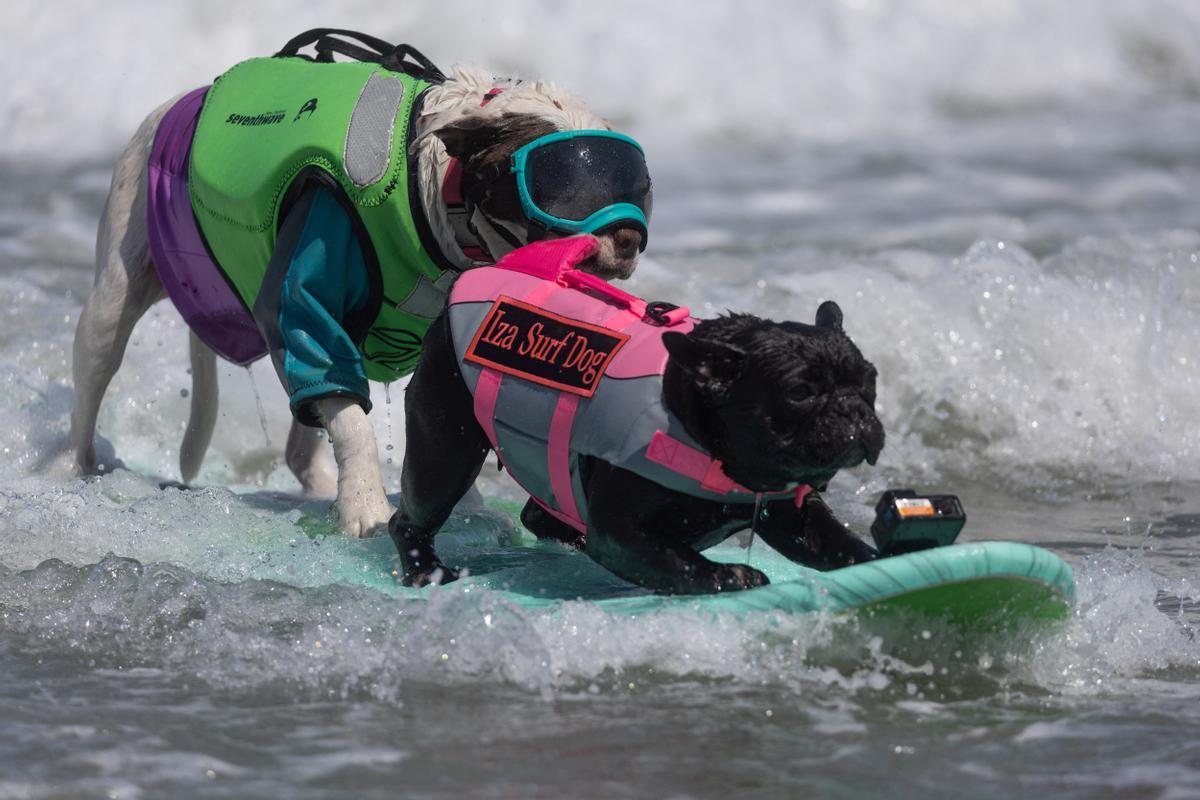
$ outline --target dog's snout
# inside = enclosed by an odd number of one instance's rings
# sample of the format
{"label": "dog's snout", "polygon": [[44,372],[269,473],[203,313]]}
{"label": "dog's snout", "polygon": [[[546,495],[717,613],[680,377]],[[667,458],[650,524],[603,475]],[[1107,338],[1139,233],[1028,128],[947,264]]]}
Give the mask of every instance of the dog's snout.
{"label": "dog's snout", "polygon": [[838,469],[854,467],[865,461],[869,465],[875,465],[884,448],[886,436],[882,423],[873,413],[855,413],[845,420],[845,449],[839,458],[835,459],[835,464]]}
{"label": "dog's snout", "polygon": [[884,447],[886,436],[881,422],[873,416],[858,427],[863,451],[863,459],[870,465],[875,465]]}
{"label": "dog's snout", "polygon": [[636,256],[642,246],[642,233],[634,228],[624,227],[613,231],[611,235],[615,254],[621,259],[629,259]]}

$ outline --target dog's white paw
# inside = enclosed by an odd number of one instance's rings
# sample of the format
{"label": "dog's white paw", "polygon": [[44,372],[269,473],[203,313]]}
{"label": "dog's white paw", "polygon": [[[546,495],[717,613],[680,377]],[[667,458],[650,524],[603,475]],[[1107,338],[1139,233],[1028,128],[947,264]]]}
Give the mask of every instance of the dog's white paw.
{"label": "dog's white paw", "polygon": [[339,499],[339,514],[343,533],[353,538],[368,538],[383,532],[396,510],[381,493],[377,498],[364,498],[359,496]]}
{"label": "dog's white paw", "polygon": [[47,455],[45,459],[37,465],[37,471],[44,473],[53,478],[64,480],[81,477],[95,472],[95,465],[86,466],[81,464],[73,448],[64,447]]}
{"label": "dog's white paw", "polygon": [[64,438],[60,441],[54,442],[44,450],[41,458],[34,466],[34,471],[59,480],[68,480],[88,476],[105,474],[119,468],[124,468],[123,462],[116,458],[111,443],[101,437],[97,437],[97,443],[82,452],[74,447],[68,438]]}

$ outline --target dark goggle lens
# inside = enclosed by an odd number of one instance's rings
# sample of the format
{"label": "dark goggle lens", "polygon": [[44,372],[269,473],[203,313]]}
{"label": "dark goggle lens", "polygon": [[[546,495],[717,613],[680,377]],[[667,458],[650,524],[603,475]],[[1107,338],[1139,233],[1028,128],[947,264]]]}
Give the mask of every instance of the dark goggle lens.
{"label": "dark goggle lens", "polygon": [[651,181],[643,154],[636,146],[621,140],[604,137],[577,137],[549,143],[531,151],[526,159],[525,176],[526,186],[533,202],[539,209],[551,216],[572,221],[582,221],[592,214],[614,204],[629,203],[639,208],[649,221],[652,205]]}

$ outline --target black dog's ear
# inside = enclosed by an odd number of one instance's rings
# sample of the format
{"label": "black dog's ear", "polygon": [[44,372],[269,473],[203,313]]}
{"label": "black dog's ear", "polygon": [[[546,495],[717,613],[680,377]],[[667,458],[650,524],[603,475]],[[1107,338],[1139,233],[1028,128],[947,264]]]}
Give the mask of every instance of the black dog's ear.
{"label": "black dog's ear", "polygon": [[470,159],[480,165],[493,163],[501,164],[521,146],[542,136],[553,133],[558,129],[549,121],[533,114],[519,113],[504,113],[498,116],[487,116],[472,114],[458,118],[431,133],[441,140],[450,156],[465,162]]}
{"label": "black dog's ear", "polygon": [[730,385],[741,376],[747,359],[745,351],[733,345],[699,338],[676,332],[663,333],[662,340],[673,362],[683,369],[692,379],[698,390],[715,400],[725,397]]}
{"label": "black dog's ear", "polygon": [[454,159],[464,160],[472,154],[476,154],[495,144],[500,135],[499,128],[494,119],[467,115],[432,132],[432,134],[442,141],[448,155]]}
{"label": "black dog's ear", "polygon": [[837,330],[842,330],[843,314],[837,303],[833,301],[825,301],[819,307],[816,313],[815,322],[816,327],[821,328],[827,328]]}

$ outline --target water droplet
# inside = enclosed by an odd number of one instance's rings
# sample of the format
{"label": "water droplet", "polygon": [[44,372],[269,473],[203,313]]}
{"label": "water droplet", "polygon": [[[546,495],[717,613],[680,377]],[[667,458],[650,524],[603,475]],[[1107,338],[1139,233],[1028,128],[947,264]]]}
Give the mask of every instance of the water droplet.
{"label": "water droplet", "polygon": [[250,379],[251,386],[255,399],[256,408],[258,413],[261,428],[264,434],[268,448],[272,447],[273,445],[268,428],[266,416],[262,400],[255,381],[253,373],[248,366],[246,372]]}

